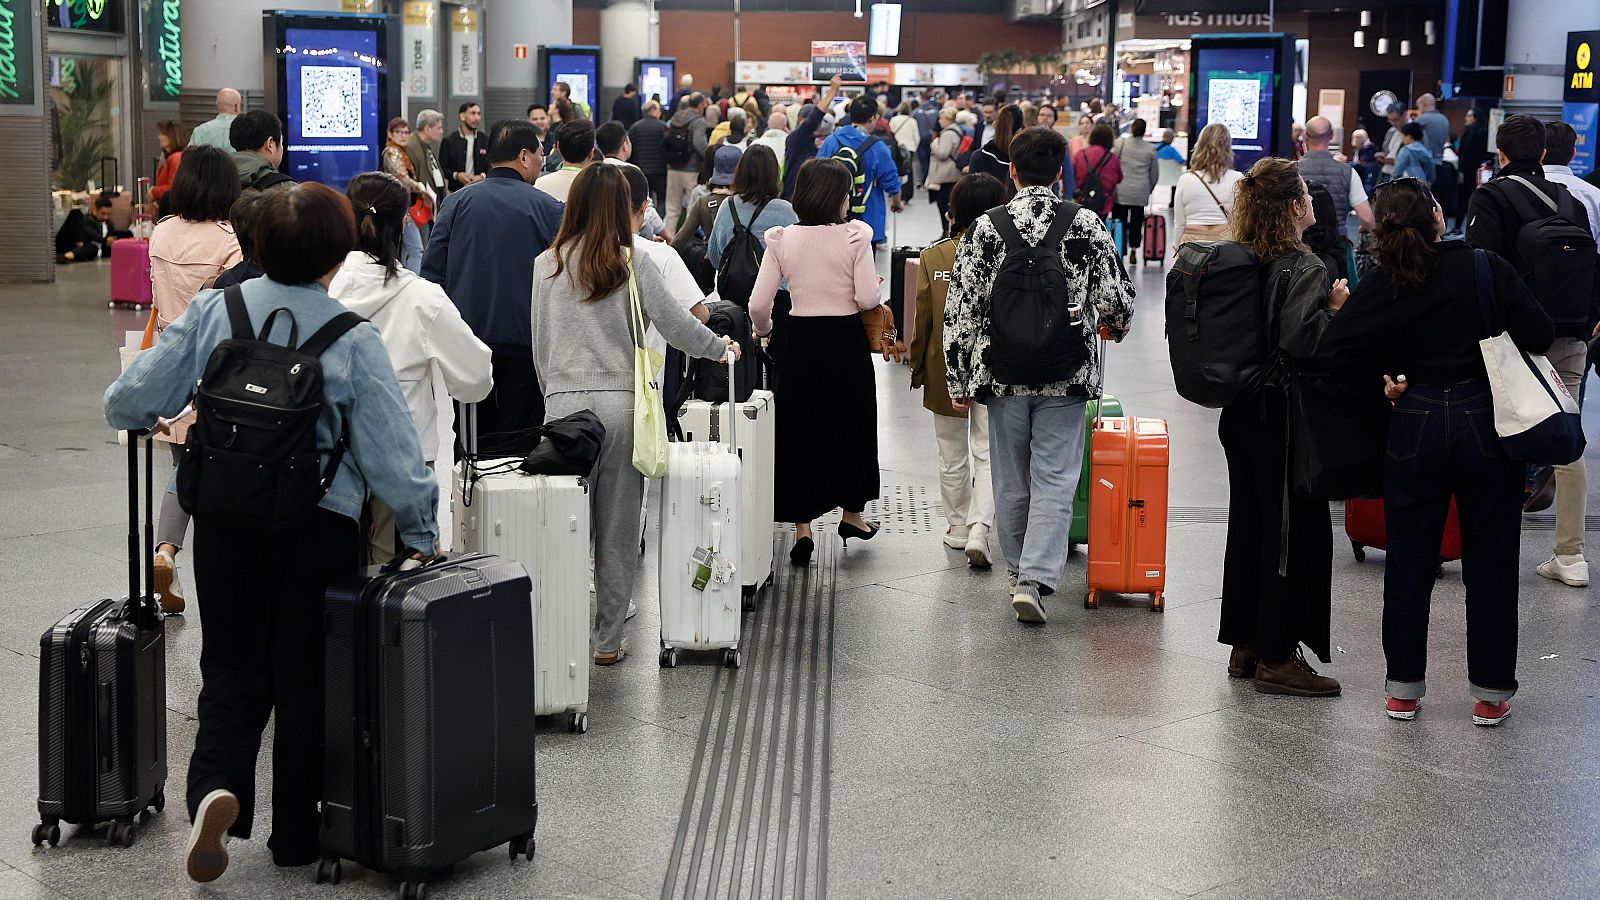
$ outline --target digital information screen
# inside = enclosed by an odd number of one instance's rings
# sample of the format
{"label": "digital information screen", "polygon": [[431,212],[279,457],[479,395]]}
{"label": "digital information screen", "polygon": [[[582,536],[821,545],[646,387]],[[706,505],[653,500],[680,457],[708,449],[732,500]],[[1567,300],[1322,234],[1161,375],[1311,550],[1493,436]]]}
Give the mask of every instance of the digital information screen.
{"label": "digital information screen", "polygon": [[572,100],[587,105],[593,118],[596,114],[598,83],[597,57],[591,53],[570,53],[552,50],[548,54],[547,61],[549,78],[548,82],[552,87],[557,82],[564,82],[569,86]]}
{"label": "digital information screen", "polygon": [[672,103],[675,96],[674,88],[676,83],[675,59],[639,59],[637,63],[636,84],[644,101],[655,100],[665,105]]}
{"label": "digital information screen", "polygon": [[1195,49],[1193,64],[1197,82],[1197,92],[1192,100],[1196,105],[1197,127],[1201,129],[1212,122],[1220,122],[1228,127],[1234,152],[1234,167],[1245,172],[1257,161],[1272,154],[1276,82],[1278,65],[1275,50],[1266,47],[1246,48],[1218,47]]}
{"label": "digital information screen", "polygon": [[873,3],[870,8],[871,12],[868,45],[868,54],[872,56],[894,57],[899,55],[901,31],[901,3]]}
{"label": "digital information screen", "polygon": [[284,50],[286,111],[285,172],[297,181],[315,181],[341,191],[355,175],[381,169],[379,157],[384,139],[384,127],[380,112],[379,71],[381,64],[379,37],[375,30],[286,28]]}

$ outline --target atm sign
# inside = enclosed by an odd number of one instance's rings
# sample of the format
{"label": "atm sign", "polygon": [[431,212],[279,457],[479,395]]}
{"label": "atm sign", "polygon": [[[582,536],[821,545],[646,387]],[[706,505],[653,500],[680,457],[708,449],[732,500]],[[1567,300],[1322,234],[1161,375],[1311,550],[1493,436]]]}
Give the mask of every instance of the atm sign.
{"label": "atm sign", "polygon": [[1595,50],[1600,47],[1600,31],[1569,32],[1565,85],[1563,100],[1567,102],[1600,102],[1600,90],[1597,90],[1595,75]]}

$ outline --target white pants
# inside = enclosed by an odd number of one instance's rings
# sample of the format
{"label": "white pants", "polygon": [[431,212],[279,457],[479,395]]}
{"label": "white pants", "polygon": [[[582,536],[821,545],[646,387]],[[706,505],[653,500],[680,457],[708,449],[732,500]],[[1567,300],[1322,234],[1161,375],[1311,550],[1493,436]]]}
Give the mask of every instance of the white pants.
{"label": "white pants", "polygon": [[990,471],[989,418],[987,409],[982,404],[972,404],[967,418],[934,415],[934,419],[939,458],[941,495],[948,524],[957,529],[979,524],[993,528],[995,505]]}
{"label": "white pants", "polygon": [[[1581,455],[1574,463],[1555,467],[1555,506],[1556,530],[1554,554],[1564,556],[1582,556],[1585,551],[1585,533],[1587,484],[1585,460]],[[1546,353],[1547,359],[1560,375],[1563,382],[1573,397],[1578,397],[1587,365],[1587,345],[1581,340],[1573,338],[1557,338]]]}
{"label": "white pants", "polygon": [[666,207],[664,219],[666,229],[669,239],[676,235],[682,215],[687,211],[690,196],[697,184],[698,171],[694,170],[685,170],[669,169],[667,173],[666,188]]}

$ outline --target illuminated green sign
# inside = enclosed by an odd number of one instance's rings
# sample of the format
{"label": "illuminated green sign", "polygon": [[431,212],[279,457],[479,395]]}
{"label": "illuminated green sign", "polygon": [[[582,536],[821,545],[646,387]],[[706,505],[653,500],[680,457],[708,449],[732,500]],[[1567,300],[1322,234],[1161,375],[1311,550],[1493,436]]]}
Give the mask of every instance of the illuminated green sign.
{"label": "illuminated green sign", "polygon": [[47,24],[51,27],[74,30],[119,33],[123,31],[121,3],[114,0],[49,0]]}
{"label": "illuminated green sign", "polygon": [[145,58],[151,100],[177,100],[183,83],[182,48],[180,18],[181,0],[142,0],[144,8]]}
{"label": "illuminated green sign", "polygon": [[38,65],[35,54],[36,39],[33,8],[30,0],[0,0],[0,104],[11,106],[32,106],[38,101]]}

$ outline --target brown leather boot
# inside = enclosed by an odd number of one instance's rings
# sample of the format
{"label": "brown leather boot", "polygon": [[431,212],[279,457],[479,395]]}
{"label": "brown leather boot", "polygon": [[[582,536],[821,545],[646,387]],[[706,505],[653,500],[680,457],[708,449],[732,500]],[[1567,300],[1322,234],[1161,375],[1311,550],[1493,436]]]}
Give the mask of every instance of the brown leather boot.
{"label": "brown leather boot", "polygon": [[1306,661],[1301,651],[1297,649],[1292,657],[1280,662],[1272,663],[1259,660],[1255,673],[1255,690],[1260,693],[1312,697],[1324,697],[1339,696],[1342,688],[1336,679],[1318,674]]}
{"label": "brown leather boot", "polygon": [[1248,644],[1235,645],[1230,654],[1227,671],[1229,676],[1233,678],[1250,678],[1254,676],[1259,660],[1254,651]]}

